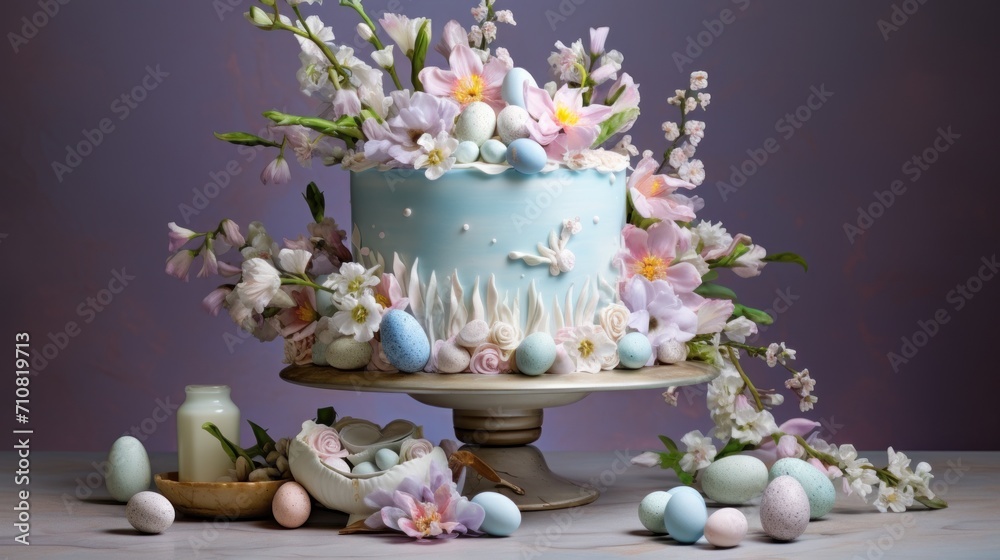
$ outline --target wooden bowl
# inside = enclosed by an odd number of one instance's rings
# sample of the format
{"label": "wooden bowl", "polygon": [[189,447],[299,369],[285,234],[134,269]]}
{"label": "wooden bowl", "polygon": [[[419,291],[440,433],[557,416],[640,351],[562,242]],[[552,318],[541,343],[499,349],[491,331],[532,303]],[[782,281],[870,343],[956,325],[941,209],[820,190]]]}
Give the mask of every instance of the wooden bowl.
{"label": "wooden bowl", "polygon": [[156,487],[173,505],[177,510],[186,515],[197,517],[218,517],[233,520],[266,517],[272,516],[272,500],[279,487],[290,480],[255,482],[178,482],[178,472],[157,473],[154,478]]}

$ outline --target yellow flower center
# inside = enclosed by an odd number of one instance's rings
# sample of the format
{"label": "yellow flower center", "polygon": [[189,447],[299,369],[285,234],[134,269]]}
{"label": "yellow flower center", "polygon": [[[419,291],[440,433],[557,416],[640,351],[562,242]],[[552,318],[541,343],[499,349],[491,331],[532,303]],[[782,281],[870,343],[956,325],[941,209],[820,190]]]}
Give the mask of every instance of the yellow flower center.
{"label": "yellow flower center", "polygon": [[295,314],[298,319],[303,322],[310,323],[319,320],[319,314],[307,304],[304,304],[296,308]]}
{"label": "yellow flower center", "polygon": [[664,183],[659,179],[654,179],[652,183],[649,188],[649,196],[655,196],[663,189]]}
{"label": "yellow flower center", "polygon": [[433,167],[440,164],[446,159],[441,149],[435,148],[428,153],[428,165]]}
{"label": "yellow flower center", "polygon": [[481,76],[477,74],[472,74],[459,79],[456,83],[453,89],[453,97],[463,106],[476,101],[482,101],[485,88],[485,84]]}
{"label": "yellow flower center", "polygon": [[590,339],[585,339],[578,345],[578,350],[583,358],[589,358],[594,351],[594,344]]}
{"label": "yellow flower center", "polygon": [[355,322],[361,324],[365,323],[367,319],[368,315],[368,311],[363,305],[359,304],[352,311],[352,317]]}
{"label": "yellow flower center", "polygon": [[438,512],[435,504],[426,503],[424,505],[425,511],[424,515],[413,518],[414,527],[424,535],[426,536],[431,534],[434,525],[440,521],[440,515]]}
{"label": "yellow flower center", "polygon": [[365,279],[363,276],[357,276],[351,280],[348,284],[348,293],[358,293],[363,286]]}
{"label": "yellow flower center", "polygon": [[555,116],[555,120],[564,127],[571,127],[577,125],[580,119],[580,114],[568,107],[562,104],[556,106]]}
{"label": "yellow flower center", "polygon": [[666,273],[669,262],[660,257],[653,255],[648,255],[634,264],[634,273],[645,277],[651,281],[658,279],[662,279],[666,277]]}
{"label": "yellow flower center", "polygon": [[376,301],[380,306],[384,308],[388,308],[391,306],[391,302],[388,297],[378,292],[375,296]]}

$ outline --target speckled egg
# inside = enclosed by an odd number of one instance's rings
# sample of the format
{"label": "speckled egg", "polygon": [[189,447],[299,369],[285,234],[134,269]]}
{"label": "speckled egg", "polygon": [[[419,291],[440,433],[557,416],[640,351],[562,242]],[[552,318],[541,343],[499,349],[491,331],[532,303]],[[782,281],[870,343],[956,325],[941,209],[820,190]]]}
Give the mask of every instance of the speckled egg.
{"label": "speckled egg", "polygon": [[391,449],[387,448],[382,448],[377,451],[375,457],[375,463],[380,471],[389,469],[395,466],[399,463],[399,455]]}
{"label": "speckled egg", "polygon": [[515,362],[519,371],[524,374],[533,376],[540,375],[549,369],[553,364],[556,358],[556,345],[551,335],[545,332],[536,332],[525,337],[516,350],[515,357]]}
{"label": "speckled egg", "polygon": [[471,501],[483,507],[485,514],[480,530],[492,536],[504,537],[513,534],[521,524],[521,512],[511,499],[499,493],[493,492],[482,492],[473,497]]}
{"label": "speckled egg", "polygon": [[707,541],[714,546],[721,548],[727,548],[736,546],[743,540],[748,530],[748,523],[746,517],[740,510],[733,508],[722,508],[711,514],[706,522],[704,534]]}
{"label": "speckled egg", "polygon": [[505,159],[516,170],[524,174],[535,174],[541,171],[545,166],[547,162],[547,155],[544,148],[540,144],[529,138],[521,138],[513,141],[507,148]]}
{"label": "speckled egg", "polygon": [[649,494],[640,502],[638,510],[639,519],[642,525],[648,530],[655,534],[667,534],[667,530],[664,524],[664,512],[668,502],[672,496],[670,493],[663,491],[657,491]]}
{"label": "speckled egg", "polygon": [[469,351],[452,341],[444,341],[437,351],[437,368],[440,373],[458,373],[466,370],[470,366],[471,358]]}
{"label": "speckled egg", "polygon": [[509,105],[513,105],[521,107],[525,107],[524,98],[524,84],[527,83],[534,87],[537,87],[537,83],[528,71],[522,68],[516,67],[508,71],[503,80],[501,87],[501,97]]}
{"label": "speckled egg", "polygon": [[477,101],[469,104],[462,112],[455,123],[454,132],[456,138],[460,141],[471,141],[479,147],[494,135],[496,124],[496,114],[491,106],[481,101]]}
{"label": "speckled egg", "polygon": [[309,518],[311,511],[311,502],[309,494],[299,483],[292,481],[283,484],[276,493],[272,501],[272,512],[275,519],[282,527],[293,529],[302,526]]}
{"label": "speckled egg", "polygon": [[482,144],[480,148],[480,154],[484,162],[498,164],[504,162],[506,158],[507,146],[497,139],[489,139]]}
{"label": "speckled egg", "polygon": [[352,335],[335,339],[327,347],[325,355],[328,364],[335,368],[343,370],[352,370],[363,369],[370,362],[373,350],[371,345],[367,342],[360,342],[354,339]]}
{"label": "speckled egg", "polygon": [[481,319],[476,319],[471,321],[464,326],[456,337],[456,343],[466,348],[473,349],[486,342],[490,328],[488,323]]}
{"label": "speckled egg", "polygon": [[430,344],[423,330],[415,318],[404,311],[396,309],[388,311],[382,319],[380,326],[382,349],[390,363],[402,372],[416,372],[423,369],[430,357]]}
{"label": "speckled egg", "polygon": [[480,154],[479,147],[475,142],[469,141],[461,141],[453,154],[456,158],[457,163],[470,163],[475,161],[478,159]]}
{"label": "speckled egg", "polygon": [[760,494],[768,484],[768,473],[766,465],[755,457],[747,455],[731,455],[715,461],[704,470],[701,475],[702,489],[709,498],[719,503],[736,505],[745,504]]}
{"label": "speckled egg", "polygon": [[783,475],[789,475],[796,479],[802,486],[805,491],[810,504],[810,519],[818,519],[831,511],[835,503],[836,491],[831,481],[822,472],[806,461],[796,458],[784,458],[777,461],[770,469],[768,477],[772,480]]}
{"label": "speckled egg", "polygon": [[361,475],[371,474],[379,471],[375,467],[372,463],[366,461],[358,464],[350,471],[354,474]]}
{"label": "speckled egg", "polygon": [[137,439],[131,436],[122,436],[113,443],[108,456],[108,467],[105,481],[107,489],[114,500],[124,503],[128,502],[134,495],[148,489],[151,481],[151,468],[147,453],[142,443]]}
{"label": "speckled egg", "polygon": [[648,339],[644,334],[637,332],[632,332],[625,335],[619,340],[618,345],[619,359],[621,367],[628,369],[637,369],[646,365],[652,356],[652,347]]}
{"label": "speckled egg", "polygon": [[157,534],[161,533],[171,526],[175,518],[174,508],[167,498],[158,493],[150,491],[143,491],[136,494],[129,499],[125,509],[125,516],[129,523],[137,530],[143,533]]}
{"label": "speckled egg", "polygon": [[703,536],[707,518],[707,508],[704,500],[698,492],[690,489],[692,491],[677,491],[673,493],[668,501],[664,510],[664,525],[669,534],[678,542],[686,544],[694,543]]}
{"label": "speckled egg", "polygon": [[509,144],[515,140],[521,138],[526,138],[529,136],[528,123],[531,119],[530,115],[524,108],[514,105],[509,105],[500,111],[497,117],[497,134],[505,144]]}
{"label": "speckled egg", "polygon": [[793,477],[782,474],[769,483],[763,494],[759,510],[761,525],[766,534],[777,540],[784,541],[794,540],[804,532],[808,524],[810,515],[810,504],[805,491],[800,483]]}

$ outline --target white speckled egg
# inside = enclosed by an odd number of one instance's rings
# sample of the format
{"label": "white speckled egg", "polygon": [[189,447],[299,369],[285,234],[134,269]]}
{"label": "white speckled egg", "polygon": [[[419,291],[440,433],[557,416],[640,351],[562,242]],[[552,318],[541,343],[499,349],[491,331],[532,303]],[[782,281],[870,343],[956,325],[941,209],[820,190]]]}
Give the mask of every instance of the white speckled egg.
{"label": "white speckled egg", "polygon": [[506,158],[507,146],[497,139],[489,139],[482,144],[480,148],[480,153],[484,162],[497,164],[504,162]]}
{"label": "white speckled egg", "polygon": [[399,457],[397,453],[391,449],[387,448],[382,448],[377,451],[375,457],[375,463],[379,470],[387,470],[395,466],[399,463]]}
{"label": "white speckled egg", "polygon": [[343,370],[352,370],[363,369],[369,362],[371,358],[373,350],[371,346],[368,342],[360,342],[356,340],[351,336],[334,339],[327,347],[325,356],[328,364],[335,368]]}
{"label": "white speckled egg", "polygon": [[366,461],[358,464],[350,471],[354,474],[361,475],[371,474],[379,471],[375,467],[372,463]]}
{"label": "white speckled egg", "polygon": [[297,528],[303,525],[309,518],[311,511],[311,503],[309,494],[299,483],[292,481],[283,484],[275,494],[272,500],[272,512],[275,519],[281,526],[288,528]]}
{"label": "white speckled egg", "polygon": [[747,503],[761,493],[768,484],[768,473],[766,465],[755,457],[747,455],[731,455],[715,461],[702,472],[702,488],[707,496],[718,503],[738,505]]}
{"label": "white speckled egg", "polygon": [[664,525],[669,534],[678,542],[686,544],[694,543],[703,536],[707,518],[707,510],[704,499],[698,492],[685,486],[689,491],[674,490],[664,509]]}
{"label": "white speckled egg", "polygon": [[795,458],[784,458],[777,461],[770,469],[769,476],[771,480],[783,475],[789,475],[796,479],[802,486],[805,491],[810,503],[810,519],[816,519],[822,517],[831,511],[835,503],[836,493],[834,486],[827,476],[811,464],[801,459]]}
{"label": "white speckled egg", "polygon": [[452,341],[445,341],[438,350],[437,357],[437,368],[442,373],[458,373],[465,370],[470,366],[471,358],[469,351]]}
{"label": "white speckled egg", "polygon": [[519,371],[524,374],[534,376],[542,374],[552,366],[556,358],[556,345],[551,335],[545,332],[536,332],[525,337],[516,350],[515,357],[515,362]]}
{"label": "white speckled egg", "polygon": [[480,146],[494,135],[496,124],[496,114],[491,106],[483,102],[478,101],[469,104],[462,112],[455,123],[454,134],[459,141],[470,141]]}
{"label": "white speckled egg", "polygon": [[483,320],[479,319],[475,319],[466,324],[461,330],[456,338],[456,343],[466,348],[474,349],[487,341],[489,330],[489,325]]}
{"label": "white speckled egg", "polygon": [[494,492],[481,492],[470,500],[484,508],[485,514],[480,530],[492,536],[506,537],[512,535],[521,524],[521,512],[512,500],[502,494]]}
{"label": "white speckled egg", "polygon": [[151,468],[147,453],[142,443],[137,439],[131,436],[122,436],[113,443],[108,456],[108,468],[105,482],[108,491],[115,500],[124,503],[129,501],[134,495],[148,489],[151,481]]}
{"label": "white speckled egg", "polygon": [[759,511],[762,528],[766,534],[777,540],[784,541],[794,540],[804,532],[809,522],[810,507],[807,495],[801,484],[793,477],[786,475],[782,475],[770,482],[764,492],[762,497]]}
{"label": "white speckled egg", "polygon": [[480,154],[479,147],[475,142],[469,141],[461,141],[453,154],[456,158],[457,163],[470,163],[476,161],[479,157]]}
{"label": "white speckled egg", "polygon": [[507,148],[505,157],[507,162],[518,171],[524,174],[534,174],[540,172],[545,166],[548,160],[548,156],[545,150],[540,144],[529,138],[521,138],[513,141]]}
{"label": "white speckled egg", "polygon": [[740,510],[733,508],[723,508],[716,511],[709,516],[705,526],[704,534],[709,543],[716,547],[725,548],[737,546],[743,539],[748,531],[748,523],[746,517]]}
{"label": "white speckled egg", "polygon": [[380,326],[382,348],[389,362],[402,372],[416,372],[423,369],[430,357],[430,344],[425,333],[415,318],[404,311],[396,309],[388,311],[382,319]]}
{"label": "white speckled egg", "polygon": [[637,369],[645,366],[652,356],[652,348],[648,339],[644,334],[637,332],[632,332],[623,336],[618,343],[618,349],[620,365],[624,368],[629,369]]}
{"label": "white speckled egg", "polygon": [[525,106],[524,99],[524,85],[527,81],[532,87],[537,87],[537,83],[528,71],[522,68],[516,67],[508,71],[503,80],[501,87],[501,98],[510,105],[518,106],[523,108]]}
{"label": "white speckled egg", "polygon": [[136,494],[129,499],[125,509],[125,516],[129,523],[137,530],[144,533],[156,534],[161,533],[172,525],[175,517],[174,507],[163,495],[150,491],[143,491]]}
{"label": "white speckled egg", "polygon": [[531,119],[529,113],[522,107],[515,105],[509,105],[500,111],[497,117],[496,129],[500,138],[505,144],[509,144],[515,140],[521,138],[526,138],[529,136],[528,123]]}
{"label": "white speckled egg", "polygon": [[639,520],[646,529],[656,534],[667,534],[667,530],[664,524],[664,512],[668,502],[672,495],[664,491],[657,491],[649,494],[640,502],[638,510]]}

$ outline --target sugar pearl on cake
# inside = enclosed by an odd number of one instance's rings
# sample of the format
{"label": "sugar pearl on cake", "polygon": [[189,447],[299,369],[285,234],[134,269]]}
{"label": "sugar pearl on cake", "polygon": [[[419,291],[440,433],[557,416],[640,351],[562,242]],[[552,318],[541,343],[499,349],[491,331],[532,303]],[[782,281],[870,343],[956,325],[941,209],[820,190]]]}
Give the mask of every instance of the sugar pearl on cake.
{"label": "sugar pearl on cake", "polygon": [[492,238],[490,243],[495,245],[497,243],[497,239],[496,238]]}
{"label": "sugar pearl on cake", "polygon": [[380,232],[378,236],[379,236],[380,239],[384,239],[386,236],[385,232]]}
{"label": "sugar pearl on cake", "polygon": [[466,223],[467,224],[463,224],[462,229],[464,231],[469,231],[470,229],[470,225]]}
{"label": "sugar pearl on cake", "polygon": [[405,208],[403,211],[403,216],[406,217],[410,217],[412,214],[412,209],[408,208]]}
{"label": "sugar pearl on cake", "polygon": [[598,224],[600,221],[600,217],[596,215],[593,218],[593,222],[594,224]]}

